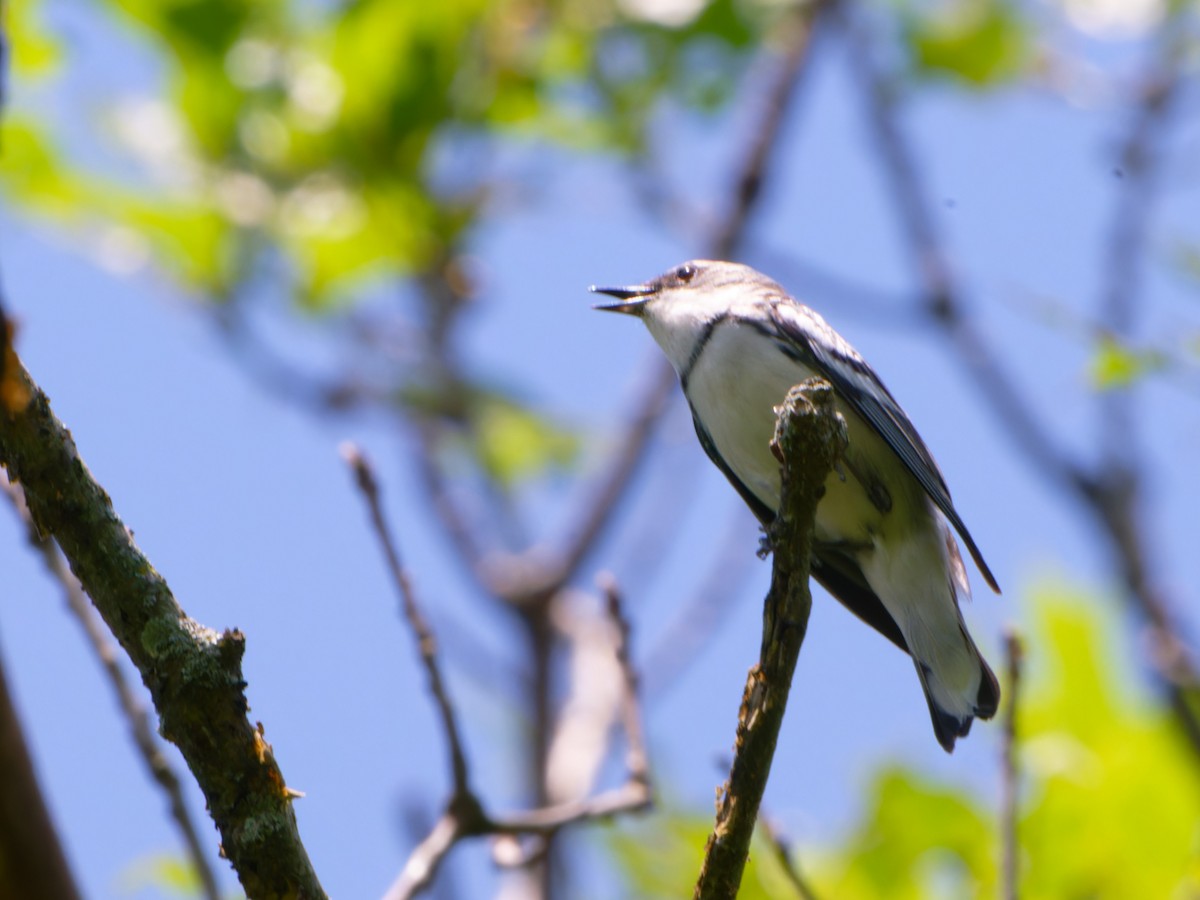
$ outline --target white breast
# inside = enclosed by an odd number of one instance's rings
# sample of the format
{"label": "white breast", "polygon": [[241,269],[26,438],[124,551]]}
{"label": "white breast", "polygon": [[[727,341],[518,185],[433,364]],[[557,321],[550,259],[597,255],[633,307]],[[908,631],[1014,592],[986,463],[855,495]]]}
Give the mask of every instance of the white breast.
{"label": "white breast", "polygon": [[[790,387],[817,373],[786,355],[772,340],[754,329],[729,320],[719,325],[691,370],[687,386],[689,400],[710,435],[718,452],[739,479],[770,509],[778,508],[780,487],[779,465],[769,448],[775,425],[774,407],[782,402]],[[849,435],[848,464],[829,476],[817,519],[817,539],[869,544],[884,531],[885,515],[873,504],[853,473],[879,478],[893,496],[893,507],[901,519],[907,518],[896,506],[911,508],[911,488],[921,491],[900,461],[876,433],[839,399],[838,407],[848,423]]]}

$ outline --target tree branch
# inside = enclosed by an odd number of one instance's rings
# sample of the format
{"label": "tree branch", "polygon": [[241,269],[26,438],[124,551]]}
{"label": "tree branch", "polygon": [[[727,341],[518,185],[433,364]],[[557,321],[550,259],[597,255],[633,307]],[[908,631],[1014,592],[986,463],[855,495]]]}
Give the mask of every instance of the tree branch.
{"label": "tree branch", "polygon": [[63,425],[54,417],[46,397],[12,355],[3,377],[28,396],[27,403],[0,403],[0,462],[24,489],[31,517],[41,535],[55,538],[102,617],[140,673],[159,714],[161,735],[178,746],[206,797],[208,809],[221,834],[223,852],[236,869],[247,896],[255,898],[320,898],[325,896],[299,837],[289,791],[261,730],[248,721],[241,662],[246,639],[236,629],[219,634],[190,619],[177,604],[166,583],[134,543],[104,490],[93,480]]}
{"label": "tree branch", "polygon": [[401,596],[405,620],[413,632],[450,750],[452,789],[444,811],[426,838],[418,845],[385,896],[389,900],[413,897],[431,884],[448,853],[463,839],[481,836],[550,836],[567,825],[609,818],[617,814],[645,809],[652,800],[637,694],[637,681],[628,650],[629,625],[621,610],[619,594],[611,580],[605,583],[608,611],[616,626],[617,644],[614,649],[624,677],[623,722],[629,743],[628,778],[625,785],[587,799],[541,807],[530,811],[497,816],[490,815],[470,786],[469,763],[458,732],[454,708],[437,660],[435,638],[418,605],[381,508],[378,484],[367,458],[354,445],[345,445],[342,451],[355,476],[356,484],[368,505],[372,527],[383,548],[394,583]]}
{"label": "tree branch", "polygon": [[811,606],[809,579],[815,514],[827,477],[847,445],[846,424],[836,411],[832,386],[819,379],[810,379],[791,389],[778,414],[772,449],[781,463],[782,487],[779,513],[768,534],[773,552],[772,583],[764,605],[763,635],[759,663],[750,670],[739,711],[735,755],[728,780],[719,796],[715,828],[709,839],[694,896],[700,900],[735,897],[739,888],[791,686],[791,680],[805,634]]}
{"label": "tree branch", "polygon": [[411,584],[403,567],[382,510],[378,485],[373,470],[359,449],[351,444],[344,444],[341,450],[343,457],[350,466],[355,476],[357,486],[367,503],[373,528],[380,542],[388,563],[390,573],[400,595],[403,615],[416,639],[418,653],[425,668],[430,690],[436,703],[448,744],[454,794],[469,794],[468,769],[454,712],[445,687],[437,657],[437,646],[434,636],[415,599]]}
{"label": "tree branch", "polygon": [[1005,635],[1007,670],[1007,712],[1003,720],[1001,773],[1002,787],[1000,822],[1002,846],[1002,900],[1019,900],[1019,848],[1018,831],[1019,775],[1017,759],[1018,728],[1017,724],[1024,650],[1019,636],[1012,630]]}

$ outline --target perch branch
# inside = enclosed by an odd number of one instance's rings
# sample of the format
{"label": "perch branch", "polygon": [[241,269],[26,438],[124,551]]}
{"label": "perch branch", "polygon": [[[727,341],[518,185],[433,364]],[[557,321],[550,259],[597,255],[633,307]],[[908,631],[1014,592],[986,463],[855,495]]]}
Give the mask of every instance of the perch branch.
{"label": "perch branch", "polygon": [[715,828],[708,841],[695,895],[698,900],[723,900],[737,895],[783,718],[793,674],[805,633],[811,607],[809,580],[815,513],[828,475],[847,443],[845,422],[835,410],[833,388],[821,379],[810,379],[792,388],[779,410],[772,448],[781,463],[782,481],[780,511],[768,534],[773,552],[772,582],[764,606],[763,635],[759,663],[750,670],[739,710],[735,752],[730,775],[719,796]]}

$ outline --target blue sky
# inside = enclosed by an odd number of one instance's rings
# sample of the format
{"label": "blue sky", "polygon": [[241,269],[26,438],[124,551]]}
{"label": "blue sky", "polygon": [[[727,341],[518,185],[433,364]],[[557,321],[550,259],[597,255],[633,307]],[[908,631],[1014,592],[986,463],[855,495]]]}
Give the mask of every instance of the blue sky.
{"label": "blue sky", "polygon": [[[512,788],[513,746],[523,724],[492,686],[512,682],[518,643],[506,620],[481,605],[422,506],[406,436],[365,420],[318,420],[260,387],[230,353],[198,305],[152,271],[118,277],[95,263],[73,240],[6,210],[0,220],[0,257],[9,309],[21,323],[18,348],[118,510],[188,613],[206,625],[244,630],[252,718],[263,722],[289,784],[307,794],[297,805],[302,834],[328,892],[340,897],[378,896],[400,868],[411,841],[398,827],[400,801],[413,794],[435,809],[446,782],[442,741],[383,566],[336,447],[356,439],[377,462],[403,552],[443,645],[480,785],[498,808],[521,802]],[[965,615],[996,669],[1002,628],[1021,621],[1021,597],[1044,578],[1064,578],[1110,598],[1109,565],[1089,526],[1020,457],[936,336],[879,307],[828,294],[786,261],[794,257],[903,302],[915,288],[840,51],[822,55],[792,113],[775,177],[742,254],[819,309],[873,364],[923,433],[1005,594],[995,598],[972,572],[977,596]],[[1066,319],[1087,318],[1095,303],[1114,195],[1115,150],[1128,121],[1115,105],[1078,106],[1036,88],[978,97],[947,88],[928,91],[907,120],[951,253],[984,331],[1043,419],[1064,444],[1093,459],[1097,421],[1085,374],[1090,348]],[[588,284],[637,282],[701,252],[704,235],[668,233],[641,212],[613,160],[518,146],[510,153],[539,172],[536,202],[485,221],[472,248],[485,280],[477,314],[466,330],[464,352],[478,371],[504,380],[584,434],[584,470],[598,471],[658,350],[636,322],[592,312]],[[718,636],[645,712],[657,782],[674,803],[706,812],[728,753],[745,670],[755,658],[768,565],[752,558],[758,542],[752,518],[697,446],[681,404],[666,419],[621,531],[612,533],[579,584],[603,567],[624,582],[641,662],[732,534],[749,561]],[[0,515],[0,650],[69,856],[87,896],[121,896],[120,874],[147,855],[179,850],[163,801],[143,773],[97,664],[11,515]],[[802,842],[825,840],[852,821],[873,767],[895,758],[995,796],[998,729],[981,724],[950,758],[936,746],[911,663],[823,595],[817,597],[766,804]],[[1146,384],[1141,409],[1156,568],[1195,626],[1197,453],[1200,436],[1194,362],[1188,372]],[[745,101],[716,119],[667,110],[655,133],[672,187],[703,212],[720,215],[727,195],[726,174],[742,155],[753,106]],[[1145,340],[1173,347],[1200,319],[1198,286],[1152,264],[1143,312]],[[1178,239],[1200,239],[1196,172],[1174,168],[1150,237],[1158,261]],[[317,351],[322,321],[275,323],[281,348],[302,358]],[[551,483],[530,504],[548,534],[560,525],[571,498]],[[153,67],[133,59],[92,92],[148,89]],[[492,650],[490,660],[456,663],[457,628]],[[637,536],[658,531],[675,537],[648,566]],[[472,879],[488,884],[481,848],[462,848]],[[89,66],[109,66],[118,54],[83,41]],[[1196,149],[1196,127],[1179,128],[1171,147]],[[96,117],[72,124],[76,141],[99,132]],[[1096,50],[1122,64],[1131,50]],[[1127,651],[1141,646],[1131,621]]]}

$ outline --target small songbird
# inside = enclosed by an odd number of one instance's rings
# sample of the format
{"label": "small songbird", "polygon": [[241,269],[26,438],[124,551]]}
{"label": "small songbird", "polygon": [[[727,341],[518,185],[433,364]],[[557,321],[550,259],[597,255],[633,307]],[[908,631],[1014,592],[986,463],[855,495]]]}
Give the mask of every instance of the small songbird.
{"label": "small songbird", "polygon": [[814,375],[830,381],[848,428],[848,446],[839,466],[829,475],[816,515],[812,575],[847,608],[911,655],[928,703],[937,740],[948,753],[968,733],[974,717],[992,718],[1000,700],[997,680],[968,633],[959,608],[959,596],[969,597],[967,574],[952,530],[961,537],[988,585],[998,593],[999,587],[953,504],[940,470],[908,417],[865,360],[814,311],[796,301],[775,282],[746,265],[698,259],[679,266],[647,283],[617,288],[590,288],[619,300],[597,308],[639,316],[677,371],[703,449],[766,527],[774,520],[780,499],[780,468],[769,446],[774,433],[775,411],[791,387]]}

